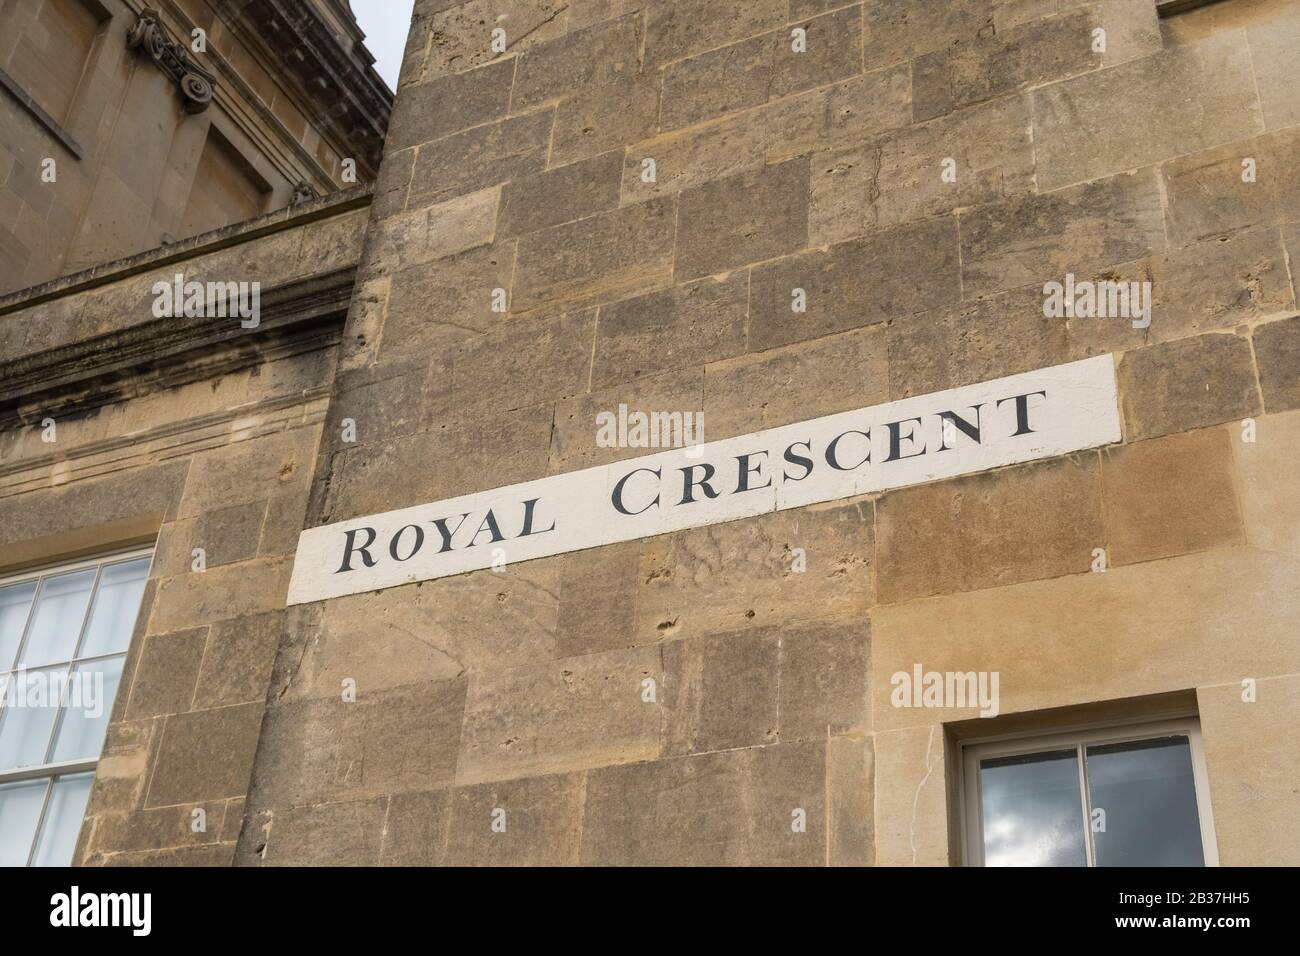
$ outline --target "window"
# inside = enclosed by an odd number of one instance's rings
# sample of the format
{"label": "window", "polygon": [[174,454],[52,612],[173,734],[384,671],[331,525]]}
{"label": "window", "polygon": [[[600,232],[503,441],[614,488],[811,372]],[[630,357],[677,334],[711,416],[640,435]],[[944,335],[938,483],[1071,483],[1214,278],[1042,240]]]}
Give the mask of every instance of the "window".
{"label": "window", "polygon": [[180,239],[186,238],[258,217],[266,210],[270,197],[270,187],[249,163],[215,126],[211,126],[202,151],[180,226]]}
{"label": "window", "polygon": [[0,866],[70,865],[150,565],[151,551],[134,551],[0,580]]}
{"label": "window", "polygon": [[59,124],[67,123],[106,13],[98,3],[88,3],[84,0],[47,0],[42,4],[14,4],[0,12],[6,35],[17,35],[18,40],[6,62],[0,64],[48,115]]}
{"label": "window", "polygon": [[967,865],[1010,866],[1187,866],[1218,865],[1199,727],[1195,718],[969,745],[963,749],[964,852]]}

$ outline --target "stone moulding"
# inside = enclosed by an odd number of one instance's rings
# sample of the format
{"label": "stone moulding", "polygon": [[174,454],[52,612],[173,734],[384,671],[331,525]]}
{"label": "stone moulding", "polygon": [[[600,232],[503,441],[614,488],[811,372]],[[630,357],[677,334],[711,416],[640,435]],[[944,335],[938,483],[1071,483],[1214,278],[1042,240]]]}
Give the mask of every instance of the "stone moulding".
{"label": "stone moulding", "polygon": [[145,8],[127,35],[127,45],[130,50],[147,54],[160,69],[171,77],[181,92],[185,111],[191,115],[205,112],[213,99],[216,77],[196,63],[183,45],[169,36],[157,12],[150,8]]}

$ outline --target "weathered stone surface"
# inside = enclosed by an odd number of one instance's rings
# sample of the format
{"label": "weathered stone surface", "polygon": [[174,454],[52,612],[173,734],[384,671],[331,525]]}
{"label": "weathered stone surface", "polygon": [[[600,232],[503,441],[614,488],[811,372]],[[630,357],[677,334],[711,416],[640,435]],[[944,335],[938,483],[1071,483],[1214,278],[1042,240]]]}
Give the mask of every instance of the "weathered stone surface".
{"label": "weathered stone surface", "polygon": [[784,24],[787,12],[786,0],[655,0],[647,4],[647,30],[645,44],[645,61],[647,69],[656,67],[763,33]]}
{"label": "weathered stone surface", "polygon": [[525,50],[518,58],[510,109],[514,112],[524,112],[565,97],[582,88],[605,84],[616,78],[638,72],[641,41],[641,16],[621,17],[583,30],[573,31],[563,38]]}
{"label": "weathered stone surface", "polygon": [[415,159],[407,207],[437,203],[539,172],[546,164],[554,112],[548,110],[510,118],[490,125],[479,126],[423,146]]}
{"label": "weathered stone surface", "polygon": [[389,801],[379,862],[382,866],[432,866],[442,864],[446,858],[446,847],[451,818],[450,789],[415,792],[394,795]]}
{"label": "weathered stone surface", "polygon": [[[428,77],[469,70],[488,62],[562,37],[567,29],[567,5],[561,0],[469,0],[433,12],[428,21],[432,41],[423,62],[422,75]],[[508,51],[502,55],[492,50],[491,33],[494,28],[504,29]],[[409,79],[410,74],[404,69],[403,80]]]}
{"label": "weathered stone surface", "polygon": [[[224,803],[215,802],[205,805],[168,807],[125,814],[105,814],[96,819],[92,851],[100,847],[109,852],[127,852],[164,849],[218,843],[222,834],[227,810]],[[195,809],[204,811],[204,829],[195,831]]]}
{"label": "weathered stone surface", "polygon": [[528,234],[520,239],[514,286],[513,308],[517,312],[554,302],[572,299],[622,298],[665,284],[671,272],[676,219],[676,202],[668,199],[643,203],[604,213],[578,223],[565,224]]}
{"label": "weathered stone surface", "polygon": [[278,494],[303,493],[311,477],[319,434],[317,428],[299,428],[278,434],[235,443],[227,447],[194,455],[180,508],[180,517],[190,517],[215,506],[224,507],[246,502],[261,501]]}
{"label": "weathered stone surface", "polygon": [[282,559],[247,562],[215,568],[202,572],[187,572],[160,581],[157,602],[148,619],[148,633],[155,634],[195,627],[283,607],[288,585],[291,562]]}
{"label": "weathered stone surface", "polygon": [[597,325],[591,380],[594,388],[629,382],[642,377],[728,358],[744,351],[748,308],[749,276],[742,272],[719,279],[706,279],[602,307]]}
{"label": "weathered stone surface", "polygon": [[949,864],[947,821],[947,747],[942,726],[929,726],[873,735],[875,781],[874,832],[876,866],[945,866]]}
{"label": "weathered stone surface", "polygon": [[568,28],[571,33],[596,23],[633,13],[650,5],[650,0],[570,0],[567,15]]}
{"label": "weathered stone surface", "polygon": [[1300,441],[1300,412],[1266,415],[1256,421],[1256,441],[1242,441],[1243,433],[1239,426],[1227,425],[1239,478],[1237,482],[1248,543],[1261,549],[1300,555],[1300,468],[1295,451]]}
{"label": "weathered stone surface", "polygon": [[[926,671],[999,671],[999,713],[1009,714],[1229,683],[1239,689],[1242,675],[1295,673],[1300,654],[1292,635],[1300,616],[1300,597],[1289,583],[1300,568],[1300,558],[1248,548],[1228,548],[1068,576],[878,608],[872,614],[873,723],[876,730],[878,814],[886,788],[880,732],[896,727],[915,727],[977,715],[978,708],[925,709],[889,707],[890,675],[921,663]],[[902,802],[906,788],[893,785],[894,798]]]}
{"label": "weathered stone surface", "polygon": [[448,785],[454,774],[466,685],[464,678],[411,684],[372,691],[358,681],[356,702],[343,701],[338,687],[333,696],[269,708],[261,743],[263,756],[249,792],[251,801],[259,806],[280,807],[369,798]]}
{"label": "weathered stone surface", "polygon": [[126,719],[133,720],[188,711],[193,697],[208,628],[199,627],[190,630],[150,636],[145,639],[131,684]]}
{"label": "weathered stone surface", "polygon": [[[583,395],[557,402],[551,444],[549,474],[557,474],[643,455],[663,446],[662,434],[658,435],[660,443],[656,446],[650,436],[646,436],[647,447],[632,447],[629,440],[628,447],[604,447],[604,441],[610,436],[601,434],[602,413],[612,416],[616,427],[621,404],[626,406],[630,429],[635,421],[631,416],[644,413],[652,426],[655,414],[668,415],[667,424],[670,439],[676,435],[684,440],[687,414],[698,415],[703,411],[703,369],[689,368],[682,370],[640,377]],[[675,414],[680,418],[680,427],[671,416]],[[697,427],[699,419],[691,419]]]}
{"label": "weathered stone surface", "polygon": [[572,865],[578,862],[583,785],[582,775],[578,773],[530,778],[457,788],[451,792],[451,825],[449,830],[445,863],[452,866],[551,866]]}
{"label": "weathered stone surface", "polygon": [[[445,399],[460,406],[462,415],[472,418],[476,410],[488,406],[494,414],[585,392],[592,374],[592,342],[596,327],[596,314],[593,309],[549,318],[542,317],[512,320],[510,324],[462,341],[451,350],[450,386]],[[527,348],[518,348],[521,335],[527,339]]]}
{"label": "weathered stone surface", "polygon": [[569,163],[612,150],[621,150],[626,143],[637,141],[657,131],[660,103],[660,82],[657,77],[625,74],[608,83],[585,87],[556,107],[551,150],[551,165]]}
{"label": "weathered stone surface", "polygon": [[1259,414],[1260,404],[1248,340],[1231,334],[1208,334],[1127,352],[1122,358],[1118,369],[1126,436],[1131,442]]}
{"label": "weathered stone surface", "polygon": [[1215,832],[1221,866],[1261,865],[1295,866],[1300,859],[1300,835],[1294,827],[1276,826],[1276,821],[1294,820],[1300,812],[1300,796],[1294,784],[1300,766],[1294,738],[1295,715],[1300,712],[1300,678],[1293,676],[1258,679],[1255,701],[1244,703],[1240,680],[1213,687],[1198,687],[1197,700],[1215,817]]}
{"label": "weathered stone surface", "polygon": [[872,738],[866,735],[832,737],[827,744],[829,806],[828,811],[829,842],[827,864],[834,866],[870,866],[875,860],[874,831],[875,788],[874,783],[874,751]]}
{"label": "weathered stone surface", "polygon": [[[905,126],[910,120],[910,75],[905,64],[853,78],[826,88],[796,95],[710,122],[634,143],[627,150],[623,182],[623,203],[676,192],[707,182],[821,149],[836,149],[858,143],[874,133]],[[653,181],[643,179],[643,162],[654,158],[656,175]]]}
{"label": "weathered stone surface", "polygon": [[704,412],[708,440],[720,439],[880,403],[889,397],[889,374],[884,329],[878,325],[710,364],[704,370]]}
{"label": "weathered stone surface", "polygon": [[426,143],[470,127],[494,121],[505,115],[510,103],[515,64],[507,59],[475,70],[438,77],[425,82],[405,86],[400,101],[396,106],[385,148],[391,153],[412,146]]}
{"label": "weathered stone surface", "polygon": [[1193,152],[1249,136],[1263,130],[1245,35],[1231,32],[1201,43],[1175,47],[1166,52],[1036,90],[1033,95],[1034,137],[1039,189],[1049,190],[1143,166],[1175,154]]}
{"label": "weathered stone surface", "polygon": [[1101,24],[1096,9],[1090,7],[1031,22],[1002,32],[984,30],[970,42],[929,53],[913,61],[913,116],[918,121],[938,116],[958,108],[1041,84],[1097,69],[1101,64],[1101,54],[1094,51],[1092,31]]}
{"label": "weathered stone surface", "polygon": [[1254,330],[1252,337],[1264,407],[1269,413],[1300,408],[1300,317],[1263,324]]}
{"label": "weathered stone surface", "polygon": [[275,810],[270,831],[265,843],[264,864],[270,866],[373,866],[379,863],[388,798]]}
{"label": "weathered stone surface", "polygon": [[[581,862],[585,865],[808,865],[825,861],[825,746],[824,742],[754,748],[598,769],[588,773],[581,839]],[[792,826],[796,811],[803,810],[807,829],[797,833]]]}
{"label": "weathered stone surface", "polygon": [[1044,195],[1029,196],[981,206],[961,216],[961,252],[963,292],[967,298],[1048,280],[1059,281],[1067,271],[1080,273],[1099,266],[1125,262],[1163,251],[1165,242],[1160,191],[1153,171],[1122,175]]}
{"label": "weathered stone surface", "polygon": [[1100,468],[1093,452],[1074,457],[1016,466],[1005,470],[890,491],[877,502],[878,586],[880,603],[891,604],[939,593],[985,589],[1035,579],[1089,571],[1092,548],[1102,547]]}
{"label": "weathered stone surface", "polygon": [[1248,26],[1247,33],[1256,80],[1259,88],[1260,102],[1266,129],[1273,130],[1300,124],[1300,93],[1294,81],[1294,65],[1300,49],[1300,13],[1290,4],[1276,4]]}
{"label": "weathered stone surface", "polygon": [[473,677],[466,706],[459,761],[456,770],[457,783],[467,784],[648,759],[659,755],[663,704],[642,701],[642,680],[651,679],[662,686],[663,673],[659,647],[610,652],[558,661],[490,671]]}
{"label": "weathered stone surface", "polygon": [[216,624],[209,629],[194,693],[194,706],[199,709],[265,701],[278,644],[282,632],[283,616],[280,612],[270,612]]}
{"label": "weathered stone surface", "polygon": [[664,755],[713,752],[778,742],[778,679],[781,635],[775,628],[694,637],[663,644],[664,678],[661,698],[666,712]]}
{"label": "weathered stone surface", "polygon": [[863,13],[865,26],[865,58],[867,70],[914,58],[931,51],[969,45],[975,38],[993,33],[993,0],[958,0],[949,4],[911,3],[906,0],[865,0]]}
{"label": "weathered stone surface", "polygon": [[164,721],[158,718],[128,722],[123,719],[110,722],[100,759],[97,765],[95,782],[87,808],[88,817],[102,813],[135,809],[142,805]]}
{"label": "weathered stone surface", "polygon": [[806,31],[806,49],[795,53],[790,32],[782,29],[676,62],[664,70],[662,128],[667,129],[684,126],[853,76],[861,72],[861,18],[859,10],[852,8],[802,22],[799,27]]}
{"label": "weathered stone surface", "polygon": [[[641,586],[637,604],[637,639],[649,641],[656,635],[676,639],[749,627],[754,628],[863,613],[873,602],[873,521],[869,503],[838,504],[772,513],[743,521],[708,526],[645,540],[642,557]],[[803,549],[807,571],[793,571],[797,548]]]}
{"label": "weathered stone surface", "polygon": [[1153,283],[1152,323],[1148,334],[1151,341],[1163,341],[1254,323],[1263,318],[1294,311],[1295,299],[1288,272],[1287,255],[1278,228],[1264,227],[1245,230],[1196,243],[1144,263],[1144,271]]}
{"label": "weathered stone surface", "polygon": [[[926,123],[920,123],[883,136],[864,148],[869,156],[874,152],[877,171],[872,199],[878,225],[884,227],[952,212],[958,209],[1029,193],[1034,189],[1034,143],[1031,135],[1028,97],[1012,96],[957,111]],[[952,160],[955,182],[944,181],[947,161]]]}
{"label": "weathered stone surface", "polygon": [[198,712],[178,714],[167,718],[163,727],[146,800],[148,808],[245,796],[261,727],[263,706],[255,703]]}
{"label": "weathered stone surface", "polygon": [[360,687],[378,690],[423,681],[448,680],[470,671],[557,658],[557,622],[560,580],[559,557],[507,565],[504,572],[488,570],[336,599],[325,610],[323,621],[296,662],[292,683],[283,693],[284,699],[302,699],[337,693],[343,679],[354,679]]}
{"label": "weathered stone surface", "polygon": [[1102,485],[1103,511],[1108,564],[1116,565],[1162,558],[1204,549],[1244,543],[1241,515],[1234,484],[1229,432],[1216,427],[1107,449],[1102,452]]}
{"label": "weathered stone surface", "polygon": [[1132,3],[1127,0],[995,0],[994,25],[1001,33],[1036,19],[1052,16],[1085,6],[1093,6],[1099,14],[1106,42],[1101,58],[1104,67],[1160,52],[1164,46],[1160,21],[1154,4]]}
{"label": "weathered stone surface", "polygon": [[636,643],[635,628],[636,599],[639,583],[641,542],[630,541],[568,554],[562,558],[555,657],[563,658],[629,647]]}
{"label": "weathered stone surface", "polygon": [[195,549],[202,549],[204,567],[214,567],[248,559],[258,555],[261,530],[265,519],[266,503],[261,500],[224,508],[217,507],[199,514],[191,519],[169,523],[161,528],[151,574],[156,577],[168,576],[191,571],[196,560]]}
{"label": "weathered stone surface", "polygon": [[[394,274],[388,309],[379,346],[380,358],[433,354],[474,334],[486,332],[505,320],[503,314],[492,312],[494,290],[503,289],[508,298],[515,261],[515,243],[502,242],[467,251],[432,264],[417,264]],[[420,411],[408,406],[407,414]]]}
{"label": "weathered stone surface", "polygon": [[874,147],[860,147],[811,158],[809,218],[809,245],[827,245],[860,236],[874,228],[879,220],[875,200],[879,168],[879,153]]}
{"label": "weathered stone surface", "polygon": [[534,176],[514,181],[503,189],[497,232],[498,238],[506,238],[589,216],[618,207],[623,160],[621,151],[612,151],[586,160],[554,168]]}
{"label": "weathered stone surface", "polygon": [[862,732],[870,729],[870,702],[868,696],[870,625],[865,613],[845,618],[780,629],[779,733],[782,744],[803,740],[819,740],[851,732]]}
{"label": "weathered stone surface", "polygon": [[809,169],[806,161],[793,160],[752,173],[745,173],[682,192],[674,274],[683,280],[722,272],[746,264],[776,257],[804,248],[808,241]]}
{"label": "weathered stone surface", "polygon": [[377,224],[360,274],[363,281],[396,272],[407,267],[425,264],[492,242],[501,190],[494,187],[429,206],[415,208]]}
{"label": "weathered stone surface", "polygon": [[[405,437],[342,456],[336,463],[327,520],[337,520],[431,502],[492,487],[543,477],[547,471],[549,439],[553,417],[551,406],[537,406],[523,411],[478,415],[472,420],[421,434],[417,440]],[[492,474],[490,485],[484,476]]]}
{"label": "weathered stone surface", "polygon": [[186,479],[186,462],[177,462],[145,467],[132,472],[33,491],[0,499],[0,546],[4,546],[6,562],[34,562],[43,553],[67,553],[78,546],[51,547],[51,543],[88,538],[81,546],[103,547],[112,540],[96,540],[95,527],[135,527],[137,534],[150,532],[175,515],[177,502]]}
{"label": "weathered stone surface", "polygon": [[[923,311],[959,301],[961,291],[956,220],[948,218],[907,225],[817,251],[791,256],[753,269],[749,342],[752,351],[819,337]],[[793,293],[797,288],[806,291],[807,312],[793,312]]]}
{"label": "weathered stone surface", "polygon": [[[1171,241],[1179,245],[1254,226],[1300,220],[1300,183],[1292,173],[1300,161],[1300,129],[1271,133],[1170,160],[1160,167],[1168,199],[1168,218]],[[1253,160],[1253,171],[1246,161]]]}
{"label": "weathered stone surface", "polygon": [[890,322],[884,331],[888,342],[888,394],[893,398],[926,394],[1067,362],[1069,329],[1065,320],[1043,317],[1041,288],[1029,287],[968,303],[905,316]]}

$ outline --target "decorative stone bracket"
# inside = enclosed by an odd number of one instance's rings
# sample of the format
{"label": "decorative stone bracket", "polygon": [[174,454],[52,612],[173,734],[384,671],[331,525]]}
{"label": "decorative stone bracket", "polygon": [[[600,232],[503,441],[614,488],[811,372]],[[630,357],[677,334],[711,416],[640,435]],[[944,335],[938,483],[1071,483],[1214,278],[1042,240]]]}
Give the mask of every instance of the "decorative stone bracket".
{"label": "decorative stone bracket", "polygon": [[206,110],[213,98],[216,77],[196,63],[183,44],[171,39],[157,11],[145,7],[127,36],[127,45],[130,50],[147,54],[161,70],[170,76],[180,89],[186,113],[197,114]]}

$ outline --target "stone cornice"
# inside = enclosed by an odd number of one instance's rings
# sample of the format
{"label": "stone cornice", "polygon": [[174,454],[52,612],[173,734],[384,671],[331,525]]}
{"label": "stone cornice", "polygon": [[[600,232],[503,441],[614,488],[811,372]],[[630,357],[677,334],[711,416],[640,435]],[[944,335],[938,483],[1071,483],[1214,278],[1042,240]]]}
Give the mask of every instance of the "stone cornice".
{"label": "stone cornice", "polygon": [[65,408],[83,410],[128,398],[149,390],[145,383],[152,381],[155,387],[168,387],[194,380],[207,379],[265,360],[268,344],[300,338],[315,340],[314,348],[337,342],[353,290],[357,271],[352,267],[262,291],[260,325],[255,331],[243,329],[237,320],[196,317],[163,318],[11,361],[0,367],[0,429],[23,421],[22,408],[39,407],[49,414]]}
{"label": "stone cornice", "polygon": [[314,108],[313,118],[322,124],[331,136],[347,146],[358,163],[359,171],[370,178],[377,174],[393,102],[392,95],[373,67],[373,58],[363,57],[345,47],[312,5],[298,0],[220,0],[216,4],[218,14],[237,37],[278,65],[283,73]]}

